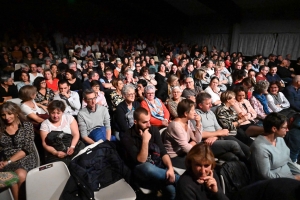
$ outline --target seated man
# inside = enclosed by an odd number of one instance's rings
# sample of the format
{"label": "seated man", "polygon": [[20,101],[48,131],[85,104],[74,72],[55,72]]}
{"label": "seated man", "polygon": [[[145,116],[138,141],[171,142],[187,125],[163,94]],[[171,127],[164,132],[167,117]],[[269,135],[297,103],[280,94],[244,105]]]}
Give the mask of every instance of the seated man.
{"label": "seated man", "polygon": [[60,80],[58,83],[59,93],[54,96],[54,100],[60,100],[64,102],[66,106],[65,113],[75,116],[77,116],[78,113],[81,106],[80,99],[78,93],[70,90],[70,85],[68,81],[66,80]]}
{"label": "seated man", "polygon": [[[201,116],[201,121],[203,130],[202,133],[202,138],[211,148],[215,156],[220,159],[227,161],[241,159],[239,160],[245,161],[250,155],[249,147],[240,141],[236,138],[232,136],[228,136],[229,130],[227,129],[222,129],[218,123],[215,114],[209,109],[212,107],[211,98],[210,94],[206,93],[202,93],[197,96],[196,101],[197,108],[195,112]],[[221,136],[225,140],[219,140]]]}
{"label": "seated man", "polygon": [[300,75],[296,75],[293,79],[292,84],[286,87],[284,91],[283,92],[288,101],[289,101],[290,105],[291,108],[298,112],[300,112],[300,92],[299,87],[300,89]]}
{"label": "seated man", "polygon": [[273,82],[277,81],[281,83],[281,87],[284,87],[285,86],[284,83],[277,73],[277,66],[272,66],[270,67],[270,71],[266,76],[266,77],[269,83],[270,81],[270,83]]}
{"label": "seated man", "polygon": [[100,140],[100,139],[105,140],[115,140],[115,136],[111,136],[110,118],[107,107],[101,106],[96,103],[96,101],[97,97],[94,91],[89,89],[88,89],[83,92],[83,98],[87,105],[86,107],[81,109],[78,114],[78,120],[79,128],[81,136],[85,143],[90,144],[92,144]]}
{"label": "seated man", "polygon": [[170,199],[175,199],[176,192],[175,191],[175,185],[180,176],[174,174],[173,167],[170,158],[165,149],[162,143],[161,137],[159,132],[157,128],[150,125],[150,113],[144,108],[140,107],[135,110],[134,115],[134,124],[126,133],[121,135],[121,141],[127,154],[127,162],[133,171],[136,180],[141,186],[146,187],[156,187],[156,189],[163,189],[163,195],[165,195]]}
{"label": "seated man", "polygon": [[195,99],[198,94],[202,91],[202,88],[198,86],[194,86],[194,81],[192,77],[188,77],[187,79],[186,77],[186,87],[183,91],[182,96],[183,97],[190,99],[195,102]]}
{"label": "seated man", "polygon": [[265,65],[264,65],[260,67],[260,71],[257,75],[256,78],[256,82],[263,81],[267,80],[266,74],[267,75],[269,71],[269,67]]}
{"label": "seated man", "polygon": [[[90,85],[93,80],[99,81],[99,76],[98,72],[94,71],[90,72],[88,75],[88,79],[83,82],[83,91],[85,91],[87,89],[91,89],[91,85]],[[101,83],[100,86],[100,90],[103,91],[103,87]]]}
{"label": "seated man", "polygon": [[113,70],[109,68],[105,70],[105,77],[101,78],[100,81],[105,90],[108,90],[115,89],[112,84],[113,78]]}

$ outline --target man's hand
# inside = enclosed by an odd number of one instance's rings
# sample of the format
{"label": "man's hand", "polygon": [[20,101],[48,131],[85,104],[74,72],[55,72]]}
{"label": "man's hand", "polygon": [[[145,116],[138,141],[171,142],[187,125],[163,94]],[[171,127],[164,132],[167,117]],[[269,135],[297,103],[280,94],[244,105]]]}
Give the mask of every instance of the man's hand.
{"label": "man's hand", "polygon": [[166,171],[166,177],[167,179],[170,183],[174,183],[175,181],[175,176],[173,168],[171,168]]}
{"label": "man's hand", "polygon": [[144,131],[140,130],[140,134],[144,142],[145,141],[149,141],[151,139],[152,135],[150,133],[148,128],[145,130]]}
{"label": "man's hand", "polygon": [[164,119],[163,121],[162,119],[162,125],[164,126],[168,126],[168,120]]}
{"label": "man's hand", "polygon": [[66,153],[61,151],[57,151],[57,157],[62,158],[64,158],[67,154]]}
{"label": "man's hand", "polygon": [[205,141],[206,144],[210,146],[219,138],[217,137],[209,137],[211,138],[207,138]]}
{"label": "man's hand", "polygon": [[228,136],[229,132],[229,130],[227,129],[220,129],[222,130],[218,130],[219,134],[219,136]]}

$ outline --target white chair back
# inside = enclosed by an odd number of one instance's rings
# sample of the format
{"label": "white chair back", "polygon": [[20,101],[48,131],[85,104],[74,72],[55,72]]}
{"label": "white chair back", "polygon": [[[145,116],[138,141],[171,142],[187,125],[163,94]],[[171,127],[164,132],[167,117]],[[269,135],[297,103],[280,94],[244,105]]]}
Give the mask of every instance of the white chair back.
{"label": "white chair back", "polygon": [[69,171],[67,167],[64,163],[60,161],[61,162],[56,162],[44,165],[40,167],[35,168],[28,172],[26,180],[26,200],[40,200],[42,199],[49,200],[59,199],[62,192],[68,180],[70,175]]}
{"label": "white chair back", "polygon": [[18,63],[16,64],[15,65],[15,71],[21,68],[22,66],[22,64]]}
{"label": "white chair back", "polygon": [[69,56],[72,57],[74,52],[74,49],[69,49]]}
{"label": "white chair back", "polygon": [[97,58],[95,59],[100,59],[101,55],[101,53],[100,52],[96,52],[95,57]]}
{"label": "white chair back", "polygon": [[1,192],[0,193],[0,199],[3,200],[14,200],[13,196],[10,189],[9,188]]}

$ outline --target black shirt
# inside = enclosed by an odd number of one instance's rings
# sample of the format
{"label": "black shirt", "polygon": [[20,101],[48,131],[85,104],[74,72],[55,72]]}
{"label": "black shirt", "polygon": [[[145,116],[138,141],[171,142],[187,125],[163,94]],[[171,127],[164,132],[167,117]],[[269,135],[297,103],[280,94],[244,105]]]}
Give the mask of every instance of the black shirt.
{"label": "black shirt", "polygon": [[281,78],[291,78],[292,72],[288,69],[284,67],[279,66],[277,67],[278,69],[277,73],[280,77]]}
{"label": "black shirt", "polygon": [[[125,150],[127,155],[126,158],[126,163],[133,169],[136,165],[141,164],[137,159],[137,157],[141,149],[142,145],[142,138],[139,132],[136,131],[136,125],[134,125],[134,126],[126,131],[126,133],[120,135],[121,141],[122,144]],[[159,131],[156,127],[152,126],[149,129],[150,134],[152,135],[150,140],[149,143],[154,143],[159,147],[160,151],[160,156],[162,157],[167,154],[167,153],[162,142],[162,140]]]}
{"label": "black shirt", "polygon": [[17,88],[14,84],[8,87],[8,91],[6,93],[6,91],[1,85],[0,88],[0,102],[3,102],[4,100],[3,96],[4,97],[8,97],[11,96],[13,98],[17,98],[18,96],[18,92]]}

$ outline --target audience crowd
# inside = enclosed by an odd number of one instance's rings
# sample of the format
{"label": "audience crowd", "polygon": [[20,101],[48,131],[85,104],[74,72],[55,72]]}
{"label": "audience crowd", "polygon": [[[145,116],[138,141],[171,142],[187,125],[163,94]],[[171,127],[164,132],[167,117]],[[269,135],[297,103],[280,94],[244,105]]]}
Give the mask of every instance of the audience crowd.
{"label": "audience crowd", "polygon": [[[52,39],[45,41],[41,38],[3,41],[0,58],[1,81],[0,94],[1,111],[0,130],[0,174],[9,172],[14,180],[11,187],[15,199],[21,199],[22,185],[26,179],[27,172],[35,167],[34,144],[37,148],[43,164],[76,156],[78,146],[92,144],[100,140],[110,140],[122,149],[121,157],[133,172],[134,180],[141,186],[148,188],[157,187],[167,199],[228,199],[221,191],[219,178],[215,171],[215,158],[224,161],[242,161],[251,170],[253,182],[278,178],[288,178],[300,180],[300,167],[298,160],[300,149],[298,112],[300,112],[300,58],[295,62],[291,60],[290,54],[284,56],[271,54],[265,59],[261,54],[245,58],[241,52],[225,52],[214,47],[210,52],[207,46],[191,45],[160,39],[149,41],[138,39],[83,37],[67,37],[57,31]],[[61,131],[72,136],[67,151],[58,150],[47,141],[53,131]],[[187,170],[182,176],[174,172],[173,167]]]}

